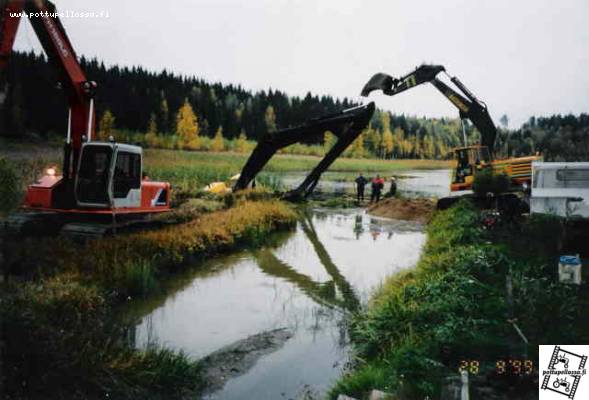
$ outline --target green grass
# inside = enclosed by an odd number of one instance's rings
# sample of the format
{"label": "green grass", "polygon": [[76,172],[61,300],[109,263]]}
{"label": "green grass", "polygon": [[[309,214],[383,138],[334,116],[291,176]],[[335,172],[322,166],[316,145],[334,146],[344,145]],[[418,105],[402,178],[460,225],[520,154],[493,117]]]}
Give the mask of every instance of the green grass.
{"label": "green grass", "polygon": [[[230,171],[235,174],[239,172],[250,154],[222,152],[221,153],[162,150],[147,149],[145,158],[148,167],[154,168],[178,166],[199,169],[204,166],[214,166],[223,171]],[[366,172],[395,171],[413,169],[435,169],[448,167],[451,162],[434,160],[386,160],[342,158],[335,161],[329,170],[333,172],[352,172],[361,171]],[[308,171],[320,161],[321,157],[311,156],[276,154],[263,171],[277,173]]]}
{"label": "green grass", "polygon": [[[207,184],[214,181],[225,181],[234,175],[239,173],[250,155],[238,153],[226,153],[196,152],[148,149],[145,153],[145,169],[152,178],[171,182],[174,188],[180,192],[194,193],[200,190]],[[343,179],[348,179],[359,172],[388,174],[415,169],[430,169],[449,168],[449,161],[423,160],[385,160],[341,158],[336,160],[329,170],[331,176]],[[318,164],[321,158],[313,156],[289,155],[278,154],[270,161],[259,175],[258,182],[272,189],[280,189],[279,176],[288,173],[308,173]]]}

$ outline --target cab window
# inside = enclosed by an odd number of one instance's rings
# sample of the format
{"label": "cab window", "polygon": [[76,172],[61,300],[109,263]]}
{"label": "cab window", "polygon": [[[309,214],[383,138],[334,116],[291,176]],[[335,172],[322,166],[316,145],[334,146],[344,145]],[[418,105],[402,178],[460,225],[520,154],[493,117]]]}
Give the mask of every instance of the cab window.
{"label": "cab window", "polygon": [[131,153],[122,151],[117,153],[117,157],[115,165],[113,180],[113,194],[115,198],[125,198],[131,189],[139,189],[141,185],[141,155],[139,154]]}
{"label": "cab window", "polygon": [[102,204],[108,202],[108,183],[110,166],[112,154],[112,148],[107,146],[88,146],[83,148],[82,155],[80,160],[78,180],[76,191],[77,197],[80,202],[87,203],[98,203]]}

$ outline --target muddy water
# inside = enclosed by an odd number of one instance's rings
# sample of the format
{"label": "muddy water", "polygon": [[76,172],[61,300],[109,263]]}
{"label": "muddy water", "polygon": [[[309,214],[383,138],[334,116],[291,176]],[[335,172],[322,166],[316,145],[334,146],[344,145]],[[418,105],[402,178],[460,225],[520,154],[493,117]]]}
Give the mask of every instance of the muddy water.
{"label": "muddy water", "polygon": [[[411,170],[395,173],[393,174],[399,178],[397,181],[398,189],[405,197],[435,197],[440,198],[450,195],[450,189],[449,191],[451,170],[447,169],[440,169],[438,170]],[[322,177],[316,189],[322,192],[355,194],[354,174],[346,173],[336,173],[326,172]],[[304,179],[306,175],[299,173],[290,173],[280,177],[282,183],[288,190],[297,187]],[[380,175],[386,178],[391,174],[383,173]],[[388,181],[385,185],[385,193],[389,188]],[[366,176],[370,177],[372,175],[368,174]],[[371,191],[368,187],[367,192]]]}
{"label": "muddy water", "polygon": [[282,347],[260,358],[251,369],[239,376],[229,380],[221,390],[206,396],[210,399],[280,399],[296,398],[306,393],[323,394],[338,377],[349,358],[346,316],[366,302],[369,295],[386,276],[413,266],[418,258],[425,239],[422,227],[414,223],[387,220],[370,217],[361,210],[338,211],[312,210],[299,221],[295,231],[272,236],[265,247],[255,251],[244,251],[228,256],[215,258],[196,266],[193,272],[170,282],[166,296],[146,302],[133,301],[125,316],[135,322],[130,337],[139,348],[153,342],[184,351],[192,357],[199,358],[237,341],[258,333],[279,328],[287,328],[294,334]]}

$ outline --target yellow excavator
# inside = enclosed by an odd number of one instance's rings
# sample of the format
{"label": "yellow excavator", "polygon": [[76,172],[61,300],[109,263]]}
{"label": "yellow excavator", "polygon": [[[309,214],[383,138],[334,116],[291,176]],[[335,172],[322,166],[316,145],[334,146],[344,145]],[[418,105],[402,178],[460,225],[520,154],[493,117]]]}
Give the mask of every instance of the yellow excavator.
{"label": "yellow excavator", "polygon": [[[464,128],[462,123],[465,146],[453,149],[455,164],[450,189],[454,192],[472,189],[475,176],[481,171],[491,168],[493,172],[499,174],[504,173],[509,177],[514,190],[520,190],[524,183],[531,183],[532,170],[531,166],[533,161],[540,159],[540,156],[533,156],[503,159],[494,159],[494,146],[497,134],[497,129],[489,114],[486,104],[479,100],[474,95],[458,78],[449,76],[442,65],[431,65],[423,64],[410,73],[400,78],[394,78],[388,74],[380,73],[375,74],[367,83],[360,94],[366,98],[372,91],[381,90],[386,95],[393,96],[424,83],[430,83],[458,108],[461,121],[465,119],[470,120],[480,133],[482,143],[475,145],[468,145]],[[453,89],[436,76],[444,72],[461,93]]]}

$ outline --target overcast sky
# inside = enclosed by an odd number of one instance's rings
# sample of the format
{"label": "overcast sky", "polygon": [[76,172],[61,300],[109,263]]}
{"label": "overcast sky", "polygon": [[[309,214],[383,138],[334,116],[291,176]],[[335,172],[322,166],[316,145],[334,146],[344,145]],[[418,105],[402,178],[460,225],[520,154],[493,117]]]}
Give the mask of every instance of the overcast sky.
{"label": "overcast sky", "polygon": [[[97,57],[108,64],[139,65],[151,70],[164,69],[226,83],[239,83],[250,89],[280,89],[292,95],[303,95],[308,91],[319,94],[356,98],[365,82],[376,72],[385,72],[395,76],[402,76],[423,62],[445,65],[450,74],[458,76],[478,97],[486,102],[496,122],[504,112],[510,117],[512,127],[516,127],[533,115],[589,112],[589,0],[420,0],[357,1],[353,0],[194,0],[156,1],[144,0],[55,0],[60,11],[106,11],[110,17],[93,19],[65,18],[63,23],[78,54]],[[457,116],[457,110],[431,86],[426,85],[391,98],[380,95],[372,95],[378,106],[393,112],[422,116]],[[29,23],[21,25],[16,48],[23,50],[40,47]]]}

